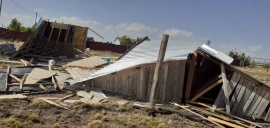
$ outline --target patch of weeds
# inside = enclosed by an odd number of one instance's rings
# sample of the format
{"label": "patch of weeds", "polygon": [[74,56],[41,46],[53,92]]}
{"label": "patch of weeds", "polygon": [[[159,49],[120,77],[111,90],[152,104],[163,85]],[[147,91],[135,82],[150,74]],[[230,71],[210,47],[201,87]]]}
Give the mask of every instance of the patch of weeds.
{"label": "patch of weeds", "polygon": [[61,115],[59,119],[60,121],[69,122],[80,122],[81,121],[81,117],[80,116],[76,111],[77,110],[73,110],[71,111],[66,111],[62,114]]}
{"label": "patch of weeds", "polygon": [[175,114],[172,114],[171,116],[172,120],[179,120],[179,115]]}
{"label": "patch of weeds", "polygon": [[107,122],[105,121],[109,121],[109,118],[106,116],[100,113],[96,113],[94,117],[95,120],[99,120]]}
{"label": "patch of weeds", "polygon": [[34,123],[39,123],[40,121],[39,120],[39,116],[37,114],[33,113],[31,113],[23,111],[20,111],[16,113],[12,116],[15,118],[23,122]]}
{"label": "patch of weeds", "polygon": [[139,124],[142,126],[148,128],[167,128],[165,123],[160,122],[147,119],[143,121]]}
{"label": "patch of weeds", "polygon": [[48,103],[38,99],[34,99],[32,103],[29,105],[33,108],[44,109],[48,109],[52,107],[54,107],[54,106]]}
{"label": "patch of weeds", "polygon": [[102,128],[102,121],[100,120],[93,120],[92,122],[88,123],[87,127],[88,126],[90,128]]}
{"label": "patch of weeds", "polygon": [[13,117],[12,118],[1,120],[0,121],[0,126],[2,127],[17,128],[23,128],[24,127],[24,123],[20,121]]}
{"label": "patch of weeds", "polygon": [[72,105],[76,108],[80,108],[90,110],[100,110],[107,109],[104,105],[100,104],[93,104],[81,102],[77,102]]}
{"label": "patch of weeds", "polygon": [[12,104],[14,101],[14,99],[3,99],[0,101],[6,104]]}
{"label": "patch of weeds", "polygon": [[137,123],[131,120],[126,119],[128,118],[122,117],[120,117],[118,118],[115,120],[114,119],[114,123],[122,125],[126,127],[137,127],[135,123]]}
{"label": "patch of weeds", "polygon": [[128,111],[133,110],[133,106],[129,105],[125,105],[127,106],[123,106],[119,107],[119,109],[121,112],[125,112]]}
{"label": "patch of weeds", "polygon": [[61,125],[58,123],[54,123],[52,126],[52,128],[61,128]]}

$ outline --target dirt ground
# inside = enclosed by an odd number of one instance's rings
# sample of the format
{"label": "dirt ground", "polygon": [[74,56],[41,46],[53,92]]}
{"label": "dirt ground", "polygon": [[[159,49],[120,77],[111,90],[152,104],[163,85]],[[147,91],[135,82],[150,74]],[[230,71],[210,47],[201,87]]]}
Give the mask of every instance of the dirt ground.
{"label": "dirt ground", "polygon": [[[70,110],[66,110],[62,108],[57,107],[41,100],[37,99],[39,97],[64,97],[72,92],[64,92],[57,94],[47,94],[31,95],[26,99],[16,99],[0,100],[0,127],[3,128],[38,128],[36,127],[43,128],[123,128],[130,127],[134,128],[138,127],[147,128],[179,128],[183,127],[188,128],[203,127],[201,128],[213,127],[213,124],[203,120],[185,111],[186,110],[179,109],[179,113],[166,112],[158,114],[154,117],[148,115],[148,110],[144,108],[140,108],[132,106],[133,102],[132,100],[127,106],[122,106],[117,104],[116,101],[122,98],[115,96],[109,96],[109,102],[100,104],[96,104],[76,103],[69,106]],[[80,98],[76,96],[71,99]]]}

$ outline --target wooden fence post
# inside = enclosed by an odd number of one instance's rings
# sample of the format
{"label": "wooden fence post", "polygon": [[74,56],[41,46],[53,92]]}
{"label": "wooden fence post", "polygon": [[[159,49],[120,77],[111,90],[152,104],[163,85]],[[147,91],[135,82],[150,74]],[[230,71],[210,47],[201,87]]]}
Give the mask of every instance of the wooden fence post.
{"label": "wooden fence post", "polygon": [[156,90],[159,76],[159,74],[162,64],[163,63],[165,54],[168,41],[169,37],[169,35],[163,34],[162,40],[159,52],[158,58],[156,64],[155,70],[153,78],[153,80],[151,88],[150,96],[149,101],[149,106],[151,110],[155,109],[155,100],[154,102]]}

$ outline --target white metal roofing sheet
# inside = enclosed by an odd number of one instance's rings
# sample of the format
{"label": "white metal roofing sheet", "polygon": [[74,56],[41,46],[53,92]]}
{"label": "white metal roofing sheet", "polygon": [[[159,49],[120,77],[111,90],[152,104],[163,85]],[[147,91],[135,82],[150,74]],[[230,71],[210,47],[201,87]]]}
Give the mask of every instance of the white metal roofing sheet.
{"label": "white metal roofing sheet", "polygon": [[[97,77],[102,76],[116,72],[126,69],[134,67],[139,65],[153,63],[157,61],[158,54],[160,47],[161,41],[155,40],[151,40],[153,41],[145,41],[135,47],[131,50],[119,60],[112,64],[92,74],[78,82],[81,82],[92,79]],[[187,55],[192,52],[196,50],[196,49],[205,42],[201,41],[181,41],[169,40],[168,42],[166,51],[164,61],[179,60],[183,60],[187,59]]]}

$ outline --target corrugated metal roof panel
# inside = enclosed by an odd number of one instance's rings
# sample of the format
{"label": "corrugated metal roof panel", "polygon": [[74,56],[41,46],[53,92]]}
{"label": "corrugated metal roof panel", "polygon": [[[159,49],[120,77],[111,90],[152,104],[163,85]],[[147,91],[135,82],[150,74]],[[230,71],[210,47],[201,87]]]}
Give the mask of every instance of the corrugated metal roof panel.
{"label": "corrugated metal roof panel", "polygon": [[[78,82],[81,82],[92,79],[97,77],[102,76],[116,72],[126,69],[134,67],[139,65],[151,63],[155,63],[157,60],[158,54],[160,47],[161,41],[155,40],[150,41],[144,42],[135,47],[122,58],[116,62],[90,75],[86,78],[85,78]],[[169,40],[166,51],[164,61],[178,60],[182,60],[187,59],[187,55],[192,52],[196,50],[196,49],[205,42],[201,41],[179,41]]]}
{"label": "corrugated metal roof panel", "polygon": [[225,54],[219,51],[215,51],[217,50],[211,48],[208,46],[204,44],[197,49],[200,50],[212,56],[213,57],[214,57],[219,60],[227,64],[231,64],[233,60],[234,59]]}

